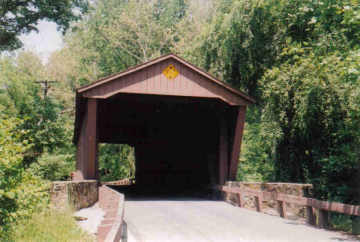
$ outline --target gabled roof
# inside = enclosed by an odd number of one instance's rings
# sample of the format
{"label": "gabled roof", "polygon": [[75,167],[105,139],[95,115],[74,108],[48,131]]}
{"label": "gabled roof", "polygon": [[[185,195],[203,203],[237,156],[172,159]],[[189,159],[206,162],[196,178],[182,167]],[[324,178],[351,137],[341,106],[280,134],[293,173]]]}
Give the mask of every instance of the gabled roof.
{"label": "gabled roof", "polygon": [[[73,141],[76,145],[87,108],[87,98],[106,99],[121,93],[136,94],[160,95],[196,98],[217,98],[232,106],[242,106],[254,103],[256,101],[244,93],[235,89],[206,72],[173,54],[169,54],[130,68],[125,71],[111,75],[89,84],[81,87],[76,90],[76,106],[75,125]],[[162,71],[171,65],[180,73],[172,79],[166,78]]]}
{"label": "gabled roof", "polygon": [[[195,66],[174,54],[169,54],[130,68],[124,71],[105,77],[87,85],[82,86],[76,90],[77,95],[86,97],[86,93],[92,92],[93,93],[95,89],[99,88],[112,82],[121,79],[125,78],[131,74],[134,74],[154,65],[164,61],[172,59],[178,62],[187,67],[201,76],[205,79],[219,87],[233,96],[237,96],[237,97],[242,99],[247,104],[255,103],[255,100],[244,93],[231,87],[231,86],[221,81],[215,77]],[[98,96],[93,96],[96,98],[105,98]]]}

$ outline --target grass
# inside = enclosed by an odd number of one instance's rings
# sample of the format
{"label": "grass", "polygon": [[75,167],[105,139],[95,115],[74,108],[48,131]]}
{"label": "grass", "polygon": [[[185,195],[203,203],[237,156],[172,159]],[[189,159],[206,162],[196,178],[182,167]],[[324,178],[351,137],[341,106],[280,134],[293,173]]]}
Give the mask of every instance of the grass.
{"label": "grass", "polygon": [[91,242],[95,241],[94,236],[88,234],[83,231],[76,223],[71,211],[64,211],[60,212],[53,209],[49,209],[39,214],[35,214],[31,219],[22,221],[15,226],[13,232],[12,241],[31,242],[73,242],[77,241],[86,242]]}

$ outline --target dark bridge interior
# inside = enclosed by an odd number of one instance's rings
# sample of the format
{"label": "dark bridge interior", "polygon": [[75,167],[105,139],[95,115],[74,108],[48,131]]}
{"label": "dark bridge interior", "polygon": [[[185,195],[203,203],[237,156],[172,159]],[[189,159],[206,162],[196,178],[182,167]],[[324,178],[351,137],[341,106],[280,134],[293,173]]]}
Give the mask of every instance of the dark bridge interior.
{"label": "dark bridge interior", "polygon": [[[127,94],[121,94],[108,99],[99,100],[98,107],[98,138],[100,143],[111,143],[128,144],[135,147],[136,172],[135,177],[137,189],[154,192],[154,190],[170,192],[168,190],[181,191],[199,189],[218,183],[219,131],[221,117],[237,114],[232,113],[229,106],[216,99],[149,95]],[[235,120],[230,117],[226,120]]]}

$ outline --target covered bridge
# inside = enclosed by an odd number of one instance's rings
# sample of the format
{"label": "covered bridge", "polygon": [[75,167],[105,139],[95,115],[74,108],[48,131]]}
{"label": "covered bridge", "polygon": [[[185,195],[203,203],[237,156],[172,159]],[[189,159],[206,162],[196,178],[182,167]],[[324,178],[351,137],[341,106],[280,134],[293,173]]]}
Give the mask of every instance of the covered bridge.
{"label": "covered bridge", "polygon": [[129,144],[135,148],[135,159],[136,169],[135,178],[137,186],[141,184],[159,186],[190,187],[214,184],[222,184],[227,180],[235,180],[247,105],[255,102],[252,98],[220,81],[214,77],[177,56],[173,54],[169,54],[129,69],[123,72],[104,78],[85,86],[78,88],[76,94],[76,113],[74,137],[74,142],[77,146],[77,171],[74,179],[98,179],[98,143],[106,143]]}

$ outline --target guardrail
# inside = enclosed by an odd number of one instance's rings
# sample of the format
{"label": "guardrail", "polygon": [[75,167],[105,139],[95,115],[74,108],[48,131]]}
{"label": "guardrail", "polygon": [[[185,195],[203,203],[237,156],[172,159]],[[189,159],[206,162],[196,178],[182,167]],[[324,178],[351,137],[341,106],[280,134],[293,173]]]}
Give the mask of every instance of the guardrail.
{"label": "guardrail", "polygon": [[[265,191],[261,191],[236,187],[221,186],[217,186],[216,189],[223,192],[232,193],[237,194],[238,202],[238,207],[244,207],[244,200],[242,196],[246,195],[255,197],[255,207],[258,212],[262,212],[262,202],[264,201],[273,200],[277,201],[277,208],[279,213],[281,217],[286,218],[286,208],[285,203],[290,203],[295,204],[306,207],[306,219],[307,223],[313,225],[317,226],[321,228],[328,228],[329,224],[328,215],[328,211],[335,212],[350,215],[356,216],[360,216],[360,206],[344,204],[336,202],[321,201],[316,199],[284,194],[275,191],[269,192]],[[315,213],[314,209],[318,209],[318,220],[316,224],[316,221]]]}

